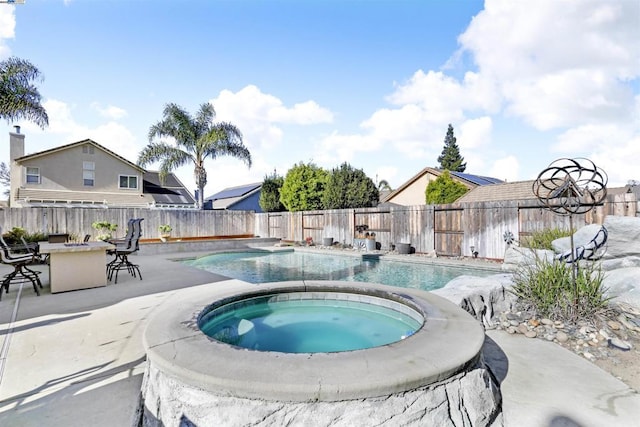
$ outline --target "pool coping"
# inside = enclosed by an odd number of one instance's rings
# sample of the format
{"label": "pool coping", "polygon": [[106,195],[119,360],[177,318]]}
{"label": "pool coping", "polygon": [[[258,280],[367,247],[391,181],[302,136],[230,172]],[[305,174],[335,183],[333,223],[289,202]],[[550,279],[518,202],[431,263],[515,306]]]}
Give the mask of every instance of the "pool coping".
{"label": "pool coping", "polygon": [[[336,401],[377,397],[412,390],[444,380],[478,362],[484,340],[484,330],[473,317],[446,299],[425,291],[374,284],[333,281],[298,281],[271,283],[257,285],[235,280],[227,283],[216,283],[197,292],[182,291],[159,309],[149,323],[144,334],[144,345],[149,363],[177,381],[217,395],[293,402]],[[294,354],[255,351],[236,347],[213,340],[200,331],[197,325],[198,316],[206,306],[219,299],[234,298],[239,294],[271,293],[284,291],[335,291],[384,295],[395,300],[408,300],[427,314],[428,318],[423,327],[413,335],[401,341],[372,349],[333,353],[302,353]]]}

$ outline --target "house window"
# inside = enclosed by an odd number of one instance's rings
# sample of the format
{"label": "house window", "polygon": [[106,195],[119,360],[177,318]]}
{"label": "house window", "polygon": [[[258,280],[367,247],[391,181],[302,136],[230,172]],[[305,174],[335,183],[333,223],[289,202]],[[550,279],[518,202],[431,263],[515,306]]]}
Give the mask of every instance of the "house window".
{"label": "house window", "polygon": [[28,183],[39,184],[40,182],[40,175],[39,168],[35,167],[27,167],[26,170],[26,182]]}
{"label": "house window", "polygon": [[119,188],[122,189],[137,189],[138,187],[138,177],[134,176],[120,175],[119,178]]}
{"label": "house window", "polygon": [[94,147],[90,145],[87,144],[82,146],[82,150],[83,154],[94,154]]}
{"label": "house window", "polygon": [[86,186],[94,186],[95,176],[95,162],[83,161],[83,185]]}

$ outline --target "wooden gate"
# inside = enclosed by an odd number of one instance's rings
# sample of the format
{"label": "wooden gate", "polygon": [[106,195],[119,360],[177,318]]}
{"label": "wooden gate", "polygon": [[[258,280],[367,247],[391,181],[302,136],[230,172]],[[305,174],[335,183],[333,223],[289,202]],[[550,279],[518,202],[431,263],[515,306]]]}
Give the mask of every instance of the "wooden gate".
{"label": "wooden gate", "polygon": [[283,216],[281,213],[270,213],[267,215],[268,221],[268,237],[283,238],[284,234],[284,230],[282,230],[282,226]]}
{"label": "wooden gate", "polygon": [[462,245],[464,237],[463,220],[464,211],[462,208],[446,207],[436,207],[434,210],[434,238],[435,248],[437,255],[448,256],[462,256]]}

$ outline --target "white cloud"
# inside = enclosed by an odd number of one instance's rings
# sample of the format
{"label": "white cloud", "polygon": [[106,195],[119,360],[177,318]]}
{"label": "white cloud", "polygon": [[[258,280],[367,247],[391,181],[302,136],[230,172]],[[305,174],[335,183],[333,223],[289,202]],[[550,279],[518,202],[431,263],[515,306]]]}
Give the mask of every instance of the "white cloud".
{"label": "white cloud", "polygon": [[459,129],[456,133],[456,140],[461,150],[462,151],[471,150],[475,150],[489,144],[491,140],[492,124],[492,119],[488,116],[467,120],[460,125]]}
{"label": "white cloud", "polygon": [[91,108],[92,108],[99,112],[101,116],[112,119],[116,120],[125,117],[127,114],[126,110],[115,106],[109,105],[103,108],[99,102],[95,102],[91,104]]}
{"label": "white cloud", "polygon": [[488,175],[499,179],[511,182],[518,180],[519,172],[519,161],[515,156],[511,155],[495,160],[493,163],[488,172]]}
{"label": "white cloud", "polygon": [[[49,145],[53,139],[57,141],[55,145],[75,142],[86,139],[91,139],[133,162],[137,159],[137,155],[141,148],[133,134],[126,127],[121,124],[111,121],[91,127],[78,123],[73,116],[73,108],[64,102],[52,98],[42,103],[49,116],[49,126],[44,130],[29,122],[25,123],[23,127],[30,136],[28,148],[29,153],[51,148],[53,146],[42,146],[42,136],[46,135]],[[59,138],[50,137],[58,134]]]}
{"label": "white cloud", "polygon": [[314,154],[313,157],[318,164],[325,167],[334,167],[344,162],[352,163],[357,157],[358,153],[376,151],[380,146],[380,141],[373,136],[357,134],[349,135],[343,135],[336,132],[323,139]]}
{"label": "white cloud", "polygon": [[274,108],[270,111],[269,118],[273,121],[279,123],[290,123],[304,125],[323,123],[331,123],[333,120],[333,114],[328,110],[321,107],[314,101],[305,101],[307,102],[295,104],[292,108],[288,108],[281,106]]}
{"label": "white cloud", "polygon": [[10,48],[5,43],[5,39],[11,39],[15,37],[15,27],[16,23],[14,11],[16,6],[3,5],[0,8],[0,60],[1,60],[10,56],[11,52]]}
{"label": "white cloud", "polygon": [[230,122],[236,125],[243,133],[246,145],[250,147],[258,147],[264,149],[269,149],[278,146],[282,139],[283,131],[280,126],[284,124],[311,125],[311,124],[330,123],[333,119],[332,113],[311,100],[296,104],[292,107],[286,107],[280,99],[272,95],[263,93],[256,85],[249,85],[235,93],[229,90],[224,90],[215,98],[210,101],[215,107],[217,114],[217,120]]}
{"label": "white cloud", "polygon": [[534,3],[505,0],[487,0],[483,11],[474,18],[468,28],[459,38],[463,50],[472,54],[482,76],[493,80],[500,89],[510,113],[522,118],[537,129],[544,130],[580,125],[586,120],[621,120],[628,119],[628,107],[633,98],[627,80],[639,77],[638,58],[640,54],[640,3],[635,1],[603,2],[596,0],[541,0]]}
{"label": "white cloud", "polygon": [[640,124],[637,120],[626,126],[608,125],[587,125],[570,129],[559,136],[558,141],[554,148],[554,152],[569,157],[573,153],[580,152],[581,156],[589,158],[609,176],[609,181],[612,186],[624,185],[629,179],[640,179],[640,174],[635,159],[640,159]]}
{"label": "white cloud", "polygon": [[467,72],[461,82],[456,79],[441,72],[429,71],[425,73],[419,69],[407,82],[401,85],[396,84],[396,91],[391,95],[387,97],[388,102],[397,105],[415,104],[425,111],[431,121],[435,123],[454,122],[464,117],[464,110],[486,109],[493,110],[497,108],[499,99],[496,94],[494,84],[477,73]]}

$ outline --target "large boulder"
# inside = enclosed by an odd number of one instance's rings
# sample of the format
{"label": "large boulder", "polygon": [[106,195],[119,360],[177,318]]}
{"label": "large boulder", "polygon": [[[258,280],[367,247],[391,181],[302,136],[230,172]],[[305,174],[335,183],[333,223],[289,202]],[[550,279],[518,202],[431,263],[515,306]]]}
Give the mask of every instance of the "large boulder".
{"label": "large boulder", "polygon": [[633,256],[640,256],[640,218],[635,217],[617,216],[610,215],[605,218],[604,225],[608,231],[608,235],[607,250],[603,258],[605,260],[610,259],[621,258]]}
{"label": "large boulder", "polygon": [[606,290],[606,295],[614,298],[611,302],[621,302],[631,305],[640,309],[640,267],[631,267],[618,269],[606,272],[603,282],[603,286]]}
{"label": "large boulder", "polygon": [[640,267],[640,256],[628,256],[630,257],[617,258],[602,260],[601,263],[603,270],[608,271],[618,269],[634,267]]}
{"label": "large boulder", "polygon": [[[573,234],[574,248],[587,245],[601,229],[601,225],[597,224],[590,224],[579,229]],[[552,247],[556,253],[563,253],[571,251],[571,237],[568,236],[557,239],[552,242]]]}
{"label": "large boulder", "polygon": [[545,250],[537,250],[515,246],[509,246],[505,252],[502,269],[508,271],[515,271],[519,266],[526,265],[535,265],[537,259],[545,260],[550,262],[554,259],[555,255],[553,251]]}
{"label": "large boulder", "polygon": [[570,236],[554,240],[552,246],[556,252],[559,252],[557,259],[570,263],[576,260],[597,260],[601,258],[606,250],[606,246],[608,235],[605,227],[596,224],[592,224],[581,228],[573,235],[573,251],[572,248],[572,237]]}
{"label": "large boulder", "polygon": [[486,277],[480,277],[465,275],[454,278],[443,287],[432,292],[449,300],[458,305],[469,313],[482,323],[484,327],[490,329],[495,327],[500,313],[510,310],[514,306],[516,298],[509,290],[513,286],[511,274],[498,274]]}

